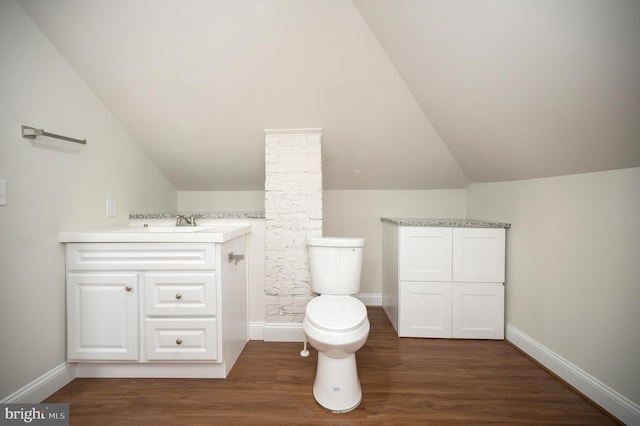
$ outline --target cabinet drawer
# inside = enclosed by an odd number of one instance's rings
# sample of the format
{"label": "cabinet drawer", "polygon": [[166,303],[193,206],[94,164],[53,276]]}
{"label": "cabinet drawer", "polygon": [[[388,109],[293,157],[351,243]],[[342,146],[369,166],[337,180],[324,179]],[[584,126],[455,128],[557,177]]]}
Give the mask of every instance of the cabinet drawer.
{"label": "cabinet drawer", "polygon": [[214,272],[209,273],[144,273],[145,299],[145,315],[151,315],[177,316],[182,315],[216,315],[216,277]]}
{"label": "cabinet drawer", "polygon": [[145,320],[146,330],[146,359],[151,360],[217,360],[218,353],[216,318],[194,319],[161,319],[149,318]]}
{"label": "cabinet drawer", "polygon": [[87,243],[74,243],[66,245],[66,262],[68,270],[183,270],[214,270],[216,245],[203,243]]}

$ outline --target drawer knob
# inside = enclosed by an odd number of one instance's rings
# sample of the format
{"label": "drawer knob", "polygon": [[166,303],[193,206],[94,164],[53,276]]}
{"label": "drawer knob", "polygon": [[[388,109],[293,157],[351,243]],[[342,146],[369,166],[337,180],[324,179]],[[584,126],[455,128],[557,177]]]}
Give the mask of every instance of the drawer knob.
{"label": "drawer knob", "polygon": [[131,292],[132,291],[132,287],[128,285],[125,287],[125,289],[127,292]]}
{"label": "drawer knob", "polygon": [[182,344],[182,340],[178,338],[176,341],[177,346],[178,345],[181,345]]}
{"label": "drawer knob", "polygon": [[179,300],[180,299],[182,298],[182,295],[179,293],[178,292],[175,296],[175,298]]}

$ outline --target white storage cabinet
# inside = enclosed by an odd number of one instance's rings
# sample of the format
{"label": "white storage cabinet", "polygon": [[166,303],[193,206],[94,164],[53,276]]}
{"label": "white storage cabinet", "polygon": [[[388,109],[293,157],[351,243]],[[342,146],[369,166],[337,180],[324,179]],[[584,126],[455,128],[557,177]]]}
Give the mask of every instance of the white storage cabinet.
{"label": "white storage cabinet", "polygon": [[504,339],[504,285],[505,259],[505,228],[457,228],[406,226],[399,226],[384,222],[383,227],[384,242],[383,285],[383,307],[399,335],[403,337],[422,337],[488,339]]}
{"label": "white storage cabinet", "polygon": [[[227,261],[228,253],[246,253],[246,237],[242,236],[221,244],[203,243],[70,243],[66,245],[67,279],[67,357],[70,362],[78,362],[78,371],[87,371],[86,376],[195,377],[226,377],[248,339],[248,328],[246,262]],[[206,363],[210,367],[200,370],[192,365],[181,369],[176,363]],[[172,363],[164,367],[155,365],[145,370],[145,366],[160,363]]]}

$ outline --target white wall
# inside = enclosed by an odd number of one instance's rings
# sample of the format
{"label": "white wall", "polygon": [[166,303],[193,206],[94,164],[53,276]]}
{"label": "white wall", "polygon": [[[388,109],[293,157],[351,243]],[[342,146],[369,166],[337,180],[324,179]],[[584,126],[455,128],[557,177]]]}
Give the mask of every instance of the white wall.
{"label": "white wall", "polygon": [[382,292],[381,275],[381,252],[382,230],[381,217],[466,217],[466,190],[325,190],[323,197],[323,231],[325,236],[350,237],[365,237],[365,244],[361,285],[361,293],[378,295]]}
{"label": "white wall", "polygon": [[506,322],[543,345],[636,404],[640,404],[640,307],[640,168],[549,178],[497,183],[472,184],[468,189],[467,208],[470,216],[487,218],[513,223],[507,235]]}
{"label": "white wall", "polygon": [[265,199],[265,195],[264,191],[179,191],[177,195],[178,211],[183,212],[215,212],[238,211],[264,211]]}
{"label": "white wall", "polygon": [[[123,224],[128,222],[129,211],[171,211],[176,209],[176,191],[103,105],[89,90],[13,0],[0,2],[0,177],[8,182],[8,206],[0,206],[0,285],[3,296],[0,300],[0,400],[4,399],[47,372],[66,361],[64,249],[57,241],[58,232],[77,228]],[[54,133],[87,139],[87,145],[78,149],[54,148],[32,143],[21,137],[21,124],[43,128]],[[117,199],[118,216],[106,218],[105,201],[107,197]]]}

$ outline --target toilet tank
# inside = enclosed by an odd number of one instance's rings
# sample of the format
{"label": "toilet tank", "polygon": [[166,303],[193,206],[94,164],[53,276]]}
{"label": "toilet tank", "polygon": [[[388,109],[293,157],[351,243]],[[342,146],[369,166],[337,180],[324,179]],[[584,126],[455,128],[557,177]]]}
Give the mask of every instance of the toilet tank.
{"label": "toilet tank", "polygon": [[331,295],[350,295],[358,293],[360,288],[360,283],[364,238],[359,238],[316,237],[307,239],[309,255],[311,278],[311,288],[315,293]]}

